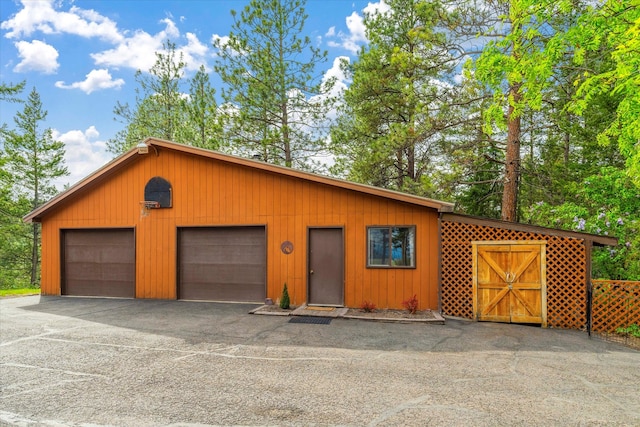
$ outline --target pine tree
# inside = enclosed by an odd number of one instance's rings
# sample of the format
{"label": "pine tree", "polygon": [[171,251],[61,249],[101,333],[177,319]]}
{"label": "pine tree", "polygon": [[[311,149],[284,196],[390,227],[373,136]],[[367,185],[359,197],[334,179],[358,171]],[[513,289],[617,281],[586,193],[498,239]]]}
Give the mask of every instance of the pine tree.
{"label": "pine tree", "polygon": [[2,83],[0,85],[0,101],[11,102],[15,103],[17,102],[21,102],[23,101],[15,96],[20,94],[24,88],[26,83],[27,82],[23,81],[15,85]]}
{"label": "pine tree", "polygon": [[[14,121],[16,126],[15,130],[2,131],[4,151],[4,168],[7,173],[3,174],[3,178],[9,180],[13,198],[17,202],[23,198],[29,201],[28,209],[34,210],[58,192],[52,182],[57,178],[68,175],[68,171],[64,164],[65,149],[62,142],[53,140],[51,128],[41,130],[41,125],[45,120],[48,112],[43,109],[39,93],[33,88],[25,104],[23,111],[16,114]],[[30,250],[30,284],[35,285],[39,284],[39,260],[40,233],[39,224],[33,223],[31,227]],[[27,209],[22,215],[28,213]]]}
{"label": "pine tree", "polygon": [[366,32],[369,42],[352,65],[345,65],[345,71],[354,78],[351,86],[346,90],[339,120],[332,130],[333,149],[339,160],[334,171],[356,181],[397,190],[428,195],[432,187],[431,180],[441,154],[446,131],[457,118],[450,106],[455,103],[455,88],[450,83],[455,63],[446,34],[446,29],[440,26],[446,11],[439,2],[426,2],[415,0],[389,0],[389,12],[365,15]]}
{"label": "pine tree", "polygon": [[156,61],[147,74],[138,69],[134,77],[139,85],[136,89],[136,105],[132,107],[118,102],[114,110],[117,119],[126,127],[107,143],[108,150],[115,154],[123,153],[147,137],[155,137],[181,143],[189,143],[189,134],[186,130],[187,116],[186,102],[183,96],[182,86],[184,83],[183,76],[186,65],[182,58],[182,54],[176,53],[176,45],[170,41],[166,41],[163,45],[163,51],[156,53]]}
{"label": "pine tree", "polygon": [[194,135],[188,139],[194,146],[216,150],[220,148],[220,129],[217,118],[217,104],[215,98],[215,89],[212,88],[209,77],[205,70],[204,66],[202,66],[191,80],[189,96],[186,104],[188,117],[188,127]]}
{"label": "pine tree", "polygon": [[325,150],[325,123],[328,112],[327,94],[332,82],[317,82],[315,75],[317,65],[326,61],[327,53],[314,48],[309,37],[302,36],[306,17],[303,0],[253,0],[239,13],[232,11],[233,25],[228,40],[215,40],[214,47],[218,50],[219,60],[214,68],[225,84],[221,94],[226,103],[224,119],[225,139],[232,152],[246,156],[260,155],[262,160],[276,164],[307,169],[314,168],[314,157]]}
{"label": "pine tree", "polygon": [[[0,146],[0,288],[6,288],[15,286],[26,287],[30,270],[29,265],[29,256],[30,252],[28,247],[29,237],[28,230],[21,221],[22,216],[29,208],[23,197],[18,201],[13,193],[11,175],[8,171],[6,164],[8,160],[3,146]],[[25,87],[24,81],[16,85],[0,83],[0,102],[20,103],[24,101],[18,96]],[[0,130],[1,139],[4,144],[8,124],[2,123]]]}
{"label": "pine tree", "polygon": [[483,113],[485,121],[485,131],[490,134],[498,134],[503,138],[504,150],[504,172],[502,186],[503,190],[501,219],[508,221],[518,221],[518,200],[522,170],[521,157],[521,140],[523,136],[523,113],[529,109],[537,110],[541,109],[544,90],[551,84],[555,66],[563,57],[565,50],[562,43],[554,43],[553,34],[555,30],[552,24],[555,17],[572,9],[569,1],[510,0],[497,2],[494,16],[501,16],[495,25],[487,26],[484,32],[485,36],[491,38],[483,48],[481,55],[473,63],[473,72],[475,77],[493,91],[493,103]]}

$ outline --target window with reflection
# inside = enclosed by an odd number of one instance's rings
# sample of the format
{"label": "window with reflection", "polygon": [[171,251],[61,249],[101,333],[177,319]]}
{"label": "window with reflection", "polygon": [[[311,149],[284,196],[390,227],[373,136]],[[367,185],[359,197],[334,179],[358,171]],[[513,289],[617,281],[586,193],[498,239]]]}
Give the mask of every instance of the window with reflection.
{"label": "window with reflection", "polygon": [[367,228],[367,245],[368,249],[367,258],[367,267],[411,268],[415,267],[415,226],[372,226]]}

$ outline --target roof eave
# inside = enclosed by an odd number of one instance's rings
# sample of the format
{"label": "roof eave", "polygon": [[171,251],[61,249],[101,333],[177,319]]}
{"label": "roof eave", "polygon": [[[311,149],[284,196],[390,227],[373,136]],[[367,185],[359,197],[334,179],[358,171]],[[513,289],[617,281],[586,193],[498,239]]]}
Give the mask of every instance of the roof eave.
{"label": "roof eave", "polygon": [[[141,142],[155,148],[163,148],[205,157],[225,162],[254,168],[336,187],[358,191],[363,193],[395,200],[415,205],[427,207],[442,212],[453,212],[453,203],[435,200],[381,188],[311,173],[250,159],[224,154],[214,151],[195,147],[150,137]],[[23,217],[23,221],[28,223],[35,222],[41,222],[43,216],[61,202],[71,197],[92,183],[117,170],[125,163],[139,154],[138,145],[109,162],[93,173],[79,181],[68,189],[60,193],[44,204]]]}
{"label": "roof eave", "polygon": [[565,237],[580,239],[592,242],[596,246],[618,246],[618,239],[614,237],[597,235],[588,233],[557,229],[535,225],[491,219],[456,213],[448,213],[442,218],[445,220],[457,220],[461,222],[478,225],[498,227],[512,230],[527,231],[535,233]]}
{"label": "roof eave", "polygon": [[194,147],[169,141],[153,138],[148,138],[143,141],[148,145],[152,145],[193,154],[196,155],[201,155],[221,161],[228,162],[253,168],[320,183],[358,191],[369,194],[392,199],[435,209],[439,212],[452,212],[454,207],[453,203],[440,201],[391,190],[381,188],[340,179],[298,170],[287,167],[272,164],[261,161],[220,153],[216,151]]}
{"label": "roof eave", "polygon": [[138,155],[138,149],[135,147],[110,161],[94,172],[55,196],[47,202],[29,213],[23,217],[23,221],[27,223],[37,222],[41,222],[42,216],[55,207],[59,203],[69,198],[93,182],[106,175],[115,171],[120,166],[128,162],[133,157]]}

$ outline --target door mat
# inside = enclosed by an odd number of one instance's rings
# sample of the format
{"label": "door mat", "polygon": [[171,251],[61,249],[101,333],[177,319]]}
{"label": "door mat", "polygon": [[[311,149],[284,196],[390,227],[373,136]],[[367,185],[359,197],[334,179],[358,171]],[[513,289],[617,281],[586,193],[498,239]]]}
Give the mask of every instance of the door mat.
{"label": "door mat", "polygon": [[313,324],[325,324],[327,325],[331,323],[332,318],[328,317],[322,317],[302,316],[293,316],[289,321],[289,323]]}
{"label": "door mat", "polygon": [[335,307],[331,307],[313,306],[307,306],[306,305],[305,310],[325,311],[335,311]]}

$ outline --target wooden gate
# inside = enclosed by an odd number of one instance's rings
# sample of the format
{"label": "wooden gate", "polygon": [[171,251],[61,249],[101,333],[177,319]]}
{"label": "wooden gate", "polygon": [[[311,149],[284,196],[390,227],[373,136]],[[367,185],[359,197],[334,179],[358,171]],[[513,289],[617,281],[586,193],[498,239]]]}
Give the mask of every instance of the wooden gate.
{"label": "wooden gate", "polygon": [[515,323],[535,323],[547,327],[546,306],[546,241],[477,241],[472,243],[473,255],[473,310],[476,320]]}

